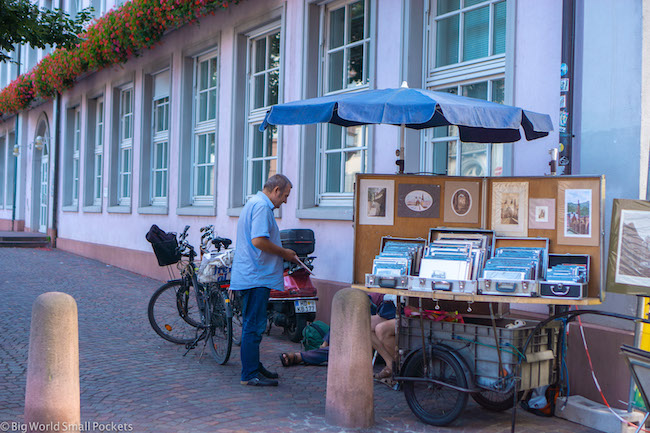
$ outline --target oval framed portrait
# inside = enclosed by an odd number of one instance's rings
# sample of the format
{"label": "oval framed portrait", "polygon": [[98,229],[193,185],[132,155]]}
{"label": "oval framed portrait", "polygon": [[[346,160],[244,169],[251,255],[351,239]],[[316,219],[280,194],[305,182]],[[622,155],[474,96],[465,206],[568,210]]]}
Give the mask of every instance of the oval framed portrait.
{"label": "oval framed portrait", "polygon": [[433,199],[431,195],[427,192],[422,190],[413,190],[407,194],[404,200],[407,207],[411,210],[415,212],[423,212],[429,209],[433,204]]}
{"label": "oval framed portrait", "polygon": [[472,206],[472,198],[470,193],[466,189],[460,188],[452,194],[451,205],[452,211],[459,216],[463,216],[467,215],[470,211]]}

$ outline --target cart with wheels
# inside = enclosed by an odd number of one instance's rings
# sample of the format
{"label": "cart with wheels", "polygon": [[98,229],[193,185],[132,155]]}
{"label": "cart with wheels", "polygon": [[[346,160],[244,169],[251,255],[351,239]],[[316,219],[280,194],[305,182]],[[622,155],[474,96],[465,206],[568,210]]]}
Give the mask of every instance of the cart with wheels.
{"label": "cart with wheels", "polygon": [[523,391],[554,383],[557,339],[560,327],[550,325],[534,335],[524,354],[522,351],[526,340],[536,326],[537,321],[513,328],[504,327],[516,321],[509,319],[499,319],[495,321],[480,319],[468,323],[442,322],[403,316],[397,323],[397,344],[399,348],[396,358],[395,380],[402,383],[406,400],[413,413],[423,422],[434,425],[447,425],[456,419],[463,411],[470,397],[489,410],[502,411],[513,407],[515,390]]}

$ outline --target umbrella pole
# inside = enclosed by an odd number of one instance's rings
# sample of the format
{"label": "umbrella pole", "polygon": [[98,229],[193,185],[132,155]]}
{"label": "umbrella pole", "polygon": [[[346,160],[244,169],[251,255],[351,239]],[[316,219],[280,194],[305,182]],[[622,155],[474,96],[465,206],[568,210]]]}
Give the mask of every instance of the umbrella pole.
{"label": "umbrella pole", "polygon": [[400,131],[400,147],[397,153],[398,158],[396,162],[399,168],[399,174],[404,174],[405,160],[404,150],[405,132],[405,124],[401,124]]}

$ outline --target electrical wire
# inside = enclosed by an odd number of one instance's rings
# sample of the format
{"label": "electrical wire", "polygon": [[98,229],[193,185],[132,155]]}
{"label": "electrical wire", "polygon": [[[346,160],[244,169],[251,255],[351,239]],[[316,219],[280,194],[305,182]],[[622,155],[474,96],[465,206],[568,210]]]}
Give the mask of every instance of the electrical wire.
{"label": "electrical wire", "polygon": [[[540,322],[538,324],[530,333],[522,349],[522,353],[526,353],[528,347],[531,342],[534,335],[549,323],[555,320],[560,320],[565,319],[567,323],[572,321],[584,314],[591,314],[605,316],[625,320],[629,320],[638,323],[643,323],[650,324],[650,320],[611,312],[595,310],[568,310],[551,316]],[[513,396],[514,403],[512,413],[511,433],[515,433],[516,427],[516,416],[518,400],[517,383],[515,380],[514,397]],[[520,359],[516,367],[516,372],[521,370],[522,359]],[[592,375],[595,380],[595,375],[592,368]],[[634,424],[627,422],[633,426],[636,427]]]}
{"label": "electrical wire", "polygon": [[[595,373],[593,366],[592,361],[589,350],[587,344],[584,332],[582,323],[580,317],[578,317],[578,321],[580,332],[588,361],[592,378],[597,389],[604,403],[608,409],[619,421],[632,427],[637,428],[638,426],[631,422],[623,418],[613,410],[609,403],[605,397]],[[648,432],[650,431],[642,428],[638,431]]]}

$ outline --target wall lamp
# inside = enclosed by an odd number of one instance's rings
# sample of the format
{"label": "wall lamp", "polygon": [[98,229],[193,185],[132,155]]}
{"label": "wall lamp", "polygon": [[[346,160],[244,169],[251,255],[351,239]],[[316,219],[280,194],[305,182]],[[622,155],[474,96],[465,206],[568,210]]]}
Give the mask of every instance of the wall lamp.
{"label": "wall lamp", "polygon": [[13,150],[13,156],[18,157],[20,154],[20,149],[19,145],[15,144]]}
{"label": "wall lamp", "polygon": [[41,150],[43,149],[43,145],[44,139],[42,136],[37,136],[34,142],[34,146],[37,150]]}

